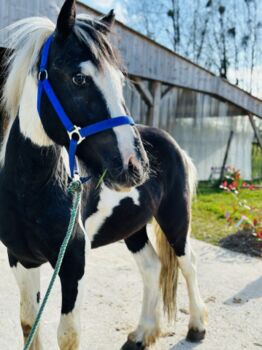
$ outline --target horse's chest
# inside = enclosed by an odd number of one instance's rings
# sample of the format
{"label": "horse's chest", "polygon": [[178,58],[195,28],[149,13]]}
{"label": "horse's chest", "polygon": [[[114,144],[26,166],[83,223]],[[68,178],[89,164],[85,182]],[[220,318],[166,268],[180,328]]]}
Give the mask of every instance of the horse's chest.
{"label": "horse's chest", "polygon": [[48,243],[54,237],[62,236],[65,232],[70,215],[70,199],[66,197],[62,190],[55,187],[41,192],[35,191],[27,191],[21,188],[6,186],[0,190],[0,197],[1,201],[0,206],[0,216],[2,224],[0,230],[0,236],[10,249],[14,242],[21,241],[21,245],[32,245],[32,241],[40,244],[47,239]]}

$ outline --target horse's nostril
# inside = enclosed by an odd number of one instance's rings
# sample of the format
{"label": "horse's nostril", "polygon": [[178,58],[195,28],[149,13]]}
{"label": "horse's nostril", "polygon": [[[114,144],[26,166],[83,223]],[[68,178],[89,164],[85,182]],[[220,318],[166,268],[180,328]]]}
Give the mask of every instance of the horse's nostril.
{"label": "horse's nostril", "polygon": [[140,173],[139,169],[139,165],[138,161],[135,156],[131,156],[128,163],[128,172],[131,174],[138,174]]}

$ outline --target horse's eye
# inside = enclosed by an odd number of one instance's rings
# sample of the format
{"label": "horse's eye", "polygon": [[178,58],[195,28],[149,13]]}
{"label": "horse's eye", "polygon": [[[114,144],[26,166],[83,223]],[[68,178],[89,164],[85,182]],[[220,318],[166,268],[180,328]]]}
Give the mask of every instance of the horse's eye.
{"label": "horse's eye", "polygon": [[74,84],[78,86],[82,86],[81,87],[85,86],[87,82],[86,77],[85,75],[81,73],[76,73],[78,74],[74,75],[72,79]]}

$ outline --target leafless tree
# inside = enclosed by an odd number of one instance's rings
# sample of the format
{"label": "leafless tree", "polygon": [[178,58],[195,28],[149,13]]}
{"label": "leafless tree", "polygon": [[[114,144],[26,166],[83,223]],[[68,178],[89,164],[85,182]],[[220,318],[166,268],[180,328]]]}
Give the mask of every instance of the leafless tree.
{"label": "leafless tree", "polygon": [[[232,82],[252,91],[254,72],[255,67],[258,63],[259,57],[259,41],[262,31],[262,22],[259,22],[259,11],[262,11],[262,5],[260,0],[142,0],[137,1],[130,1],[129,9],[129,13],[133,14],[135,19],[139,18],[138,22],[132,24],[138,29],[155,40],[168,46],[178,53],[211,70],[220,76],[227,79],[231,79]],[[250,70],[250,78],[243,77],[243,68]]]}

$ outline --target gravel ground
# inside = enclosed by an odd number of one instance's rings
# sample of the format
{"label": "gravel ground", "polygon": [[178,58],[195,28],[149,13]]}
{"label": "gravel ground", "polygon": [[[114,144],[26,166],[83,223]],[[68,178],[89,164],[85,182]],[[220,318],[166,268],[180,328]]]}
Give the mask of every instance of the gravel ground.
{"label": "gravel ground", "polygon": [[[262,264],[261,260],[232,252],[197,241],[192,240],[194,249],[198,255],[198,271],[200,287],[203,297],[209,307],[209,326],[206,340],[201,344],[189,344],[184,339],[187,331],[188,315],[187,296],[184,281],[180,278],[178,294],[178,312],[176,324],[168,326],[163,319],[163,335],[153,349],[158,350],[181,350],[187,349],[218,350],[262,349]],[[136,325],[140,311],[142,288],[140,277],[132,257],[127,251],[124,244],[120,242],[91,252],[88,265],[89,272],[89,279],[83,312],[82,350],[118,350],[125,341],[127,333]],[[22,349],[22,336],[19,324],[19,305],[18,290],[8,266],[5,249],[0,244],[0,271],[1,275],[0,290],[0,350],[15,350]],[[57,350],[56,331],[59,319],[60,294],[58,282],[42,321],[44,349]],[[50,277],[51,269],[45,265],[42,270],[42,291],[46,286]]]}

